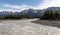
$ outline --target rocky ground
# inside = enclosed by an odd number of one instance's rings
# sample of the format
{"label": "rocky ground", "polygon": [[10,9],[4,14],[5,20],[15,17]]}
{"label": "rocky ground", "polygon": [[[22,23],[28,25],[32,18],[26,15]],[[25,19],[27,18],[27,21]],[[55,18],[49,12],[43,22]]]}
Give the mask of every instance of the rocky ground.
{"label": "rocky ground", "polygon": [[[54,21],[44,20],[32,19],[28,19],[26,20],[4,20],[0,21],[0,35],[60,35],[60,23],[59,25],[60,21]],[[52,22],[52,23],[51,24],[51,22]],[[57,24],[56,25],[56,23],[57,23]]]}

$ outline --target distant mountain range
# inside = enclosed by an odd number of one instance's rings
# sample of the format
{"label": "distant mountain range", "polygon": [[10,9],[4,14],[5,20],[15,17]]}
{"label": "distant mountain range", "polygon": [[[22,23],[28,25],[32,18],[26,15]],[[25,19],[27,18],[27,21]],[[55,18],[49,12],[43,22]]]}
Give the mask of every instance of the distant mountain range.
{"label": "distant mountain range", "polygon": [[0,17],[3,17],[11,15],[18,17],[19,16],[26,16],[30,18],[33,18],[38,17],[39,18],[43,16],[44,14],[44,12],[49,11],[53,11],[54,12],[55,11],[60,12],[60,7],[51,7],[41,10],[30,9],[24,10],[20,12],[16,12],[8,11],[4,11],[0,12]]}

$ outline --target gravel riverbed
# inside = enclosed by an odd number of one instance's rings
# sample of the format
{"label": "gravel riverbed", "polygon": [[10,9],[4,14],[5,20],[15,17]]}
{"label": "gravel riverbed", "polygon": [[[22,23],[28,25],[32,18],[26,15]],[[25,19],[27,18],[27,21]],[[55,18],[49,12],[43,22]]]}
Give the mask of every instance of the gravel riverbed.
{"label": "gravel riverbed", "polygon": [[[41,24],[38,24],[31,21],[39,20],[37,19],[28,19],[26,20],[4,20],[0,22],[0,35],[60,35],[60,28],[54,26],[50,26]],[[43,20],[42,22],[44,22]]]}

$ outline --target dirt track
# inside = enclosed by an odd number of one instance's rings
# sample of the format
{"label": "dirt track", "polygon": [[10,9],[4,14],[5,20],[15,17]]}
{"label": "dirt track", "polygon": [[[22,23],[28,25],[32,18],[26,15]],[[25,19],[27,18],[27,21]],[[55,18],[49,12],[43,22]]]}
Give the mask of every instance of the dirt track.
{"label": "dirt track", "polygon": [[26,20],[6,20],[5,22],[5,20],[1,22],[0,23],[0,35],[60,35],[60,28],[56,27],[49,26],[45,25],[38,24],[31,22],[36,20],[38,19],[28,19]]}

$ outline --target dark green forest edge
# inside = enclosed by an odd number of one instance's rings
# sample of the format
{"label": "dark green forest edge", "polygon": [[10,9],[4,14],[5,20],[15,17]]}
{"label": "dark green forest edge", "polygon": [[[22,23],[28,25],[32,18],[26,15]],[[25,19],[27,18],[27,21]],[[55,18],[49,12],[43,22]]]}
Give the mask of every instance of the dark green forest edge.
{"label": "dark green forest edge", "polygon": [[9,16],[0,17],[1,21],[3,19],[24,19],[22,18],[26,19],[29,17],[22,15],[7,15]]}
{"label": "dark green forest edge", "polygon": [[43,14],[45,15],[41,17],[41,20],[60,20],[60,11],[56,11],[48,10]]}
{"label": "dark green forest edge", "polygon": [[7,14],[6,16],[2,15],[1,17],[0,15],[0,20],[7,19],[28,19],[39,18],[37,17],[30,17],[25,14],[19,15],[21,14],[8,14],[10,15]]}

